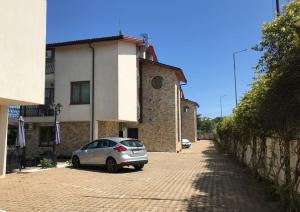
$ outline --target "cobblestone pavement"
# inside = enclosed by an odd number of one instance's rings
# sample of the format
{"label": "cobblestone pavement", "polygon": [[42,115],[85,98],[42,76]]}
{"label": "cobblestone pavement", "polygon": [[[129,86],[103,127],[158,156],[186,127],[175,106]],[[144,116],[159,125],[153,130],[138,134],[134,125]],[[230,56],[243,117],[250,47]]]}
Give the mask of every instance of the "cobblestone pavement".
{"label": "cobblestone pavement", "polygon": [[91,211],[180,211],[207,211],[212,212],[223,211],[260,212],[277,211],[275,205],[266,201],[262,190],[248,177],[243,173],[241,169],[224,156],[216,152],[212,142],[208,141],[198,141],[189,149],[179,154],[173,153],[149,153],[150,163],[144,167],[144,171],[136,171],[130,168],[126,168],[116,174],[107,173],[104,168],[95,168],[75,169],[67,168],[53,169],[41,172],[25,174],[10,174],[5,178],[0,180],[0,210],[11,211]]}

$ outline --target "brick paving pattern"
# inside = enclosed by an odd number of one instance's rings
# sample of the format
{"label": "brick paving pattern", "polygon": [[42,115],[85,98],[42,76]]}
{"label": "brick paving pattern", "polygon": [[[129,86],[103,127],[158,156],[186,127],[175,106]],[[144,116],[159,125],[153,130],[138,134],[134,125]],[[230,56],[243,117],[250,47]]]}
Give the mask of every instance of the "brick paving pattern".
{"label": "brick paving pattern", "polygon": [[252,179],[246,176],[238,166],[231,162],[231,160],[216,152],[212,142],[208,141],[199,141],[190,148],[179,154],[171,153],[149,153],[150,163],[144,167],[144,171],[136,171],[130,168],[126,168],[115,174],[107,173],[104,168],[91,168],[77,169],[67,168],[53,169],[41,172],[25,174],[10,174],[5,178],[0,180],[0,210],[25,212],[26,211],[92,211],[96,212],[101,211],[190,211],[218,212],[225,211],[257,212],[280,211],[274,204],[267,202],[260,187],[254,183]]}

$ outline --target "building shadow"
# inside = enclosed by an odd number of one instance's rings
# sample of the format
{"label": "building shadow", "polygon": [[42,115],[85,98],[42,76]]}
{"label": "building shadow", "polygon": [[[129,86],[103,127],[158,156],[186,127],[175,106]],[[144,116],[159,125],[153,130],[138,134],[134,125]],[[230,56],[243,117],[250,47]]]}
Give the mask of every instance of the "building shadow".
{"label": "building shadow", "polygon": [[140,171],[130,167],[124,167],[120,168],[117,172],[113,173],[110,173],[105,166],[99,166],[83,165],[79,167],[74,168],[76,167],[70,166],[66,167],[66,168],[78,170],[82,171],[91,172],[105,173],[110,174],[125,174],[138,172]]}
{"label": "building shadow", "polygon": [[213,212],[231,211],[246,212],[266,212],[270,211],[275,212],[284,211],[279,206],[279,202],[268,202],[267,199],[266,194],[262,187],[257,184],[254,178],[246,174],[245,170],[240,165],[236,163],[228,156],[217,151],[215,146],[212,146],[202,153],[206,163],[204,171],[198,174],[197,178],[193,181],[192,186],[199,193],[192,196],[188,201],[187,211],[194,212],[194,211]]}

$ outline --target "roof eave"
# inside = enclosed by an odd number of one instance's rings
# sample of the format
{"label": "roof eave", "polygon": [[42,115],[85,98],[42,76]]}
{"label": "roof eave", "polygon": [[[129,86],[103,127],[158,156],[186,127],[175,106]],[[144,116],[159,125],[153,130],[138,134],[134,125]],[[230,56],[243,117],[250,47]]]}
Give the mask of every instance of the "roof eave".
{"label": "roof eave", "polygon": [[198,103],[194,101],[184,98],[181,99],[184,101],[189,102],[193,104],[199,108],[200,107]]}
{"label": "roof eave", "polygon": [[137,45],[143,45],[144,43],[145,42],[141,39],[136,38],[134,37],[122,35],[117,35],[119,36],[114,36],[98,38],[87,39],[70,41],[55,43],[51,43],[46,45],[47,48],[51,48],[67,46],[75,45],[88,44],[101,42],[110,41],[127,41],[133,43]]}
{"label": "roof eave", "polygon": [[152,61],[147,59],[140,58],[141,61],[143,62],[152,64],[167,68],[175,71],[175,73],[179,81],[186,83],[187,83],[187,79],[186,79],[184,74],[181,68],[180,68],[173,66],[161,63],[156,61]]}

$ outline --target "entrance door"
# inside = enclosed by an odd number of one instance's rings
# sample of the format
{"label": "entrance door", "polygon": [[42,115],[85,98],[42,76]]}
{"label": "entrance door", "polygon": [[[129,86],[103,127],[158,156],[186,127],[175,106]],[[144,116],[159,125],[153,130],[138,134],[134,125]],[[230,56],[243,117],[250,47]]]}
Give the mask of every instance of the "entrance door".
{"label": "entrance door", "polygon": [[128,128],[127,130],[128,134],[128,138],[131,138],[138,139],[138,128]]}

